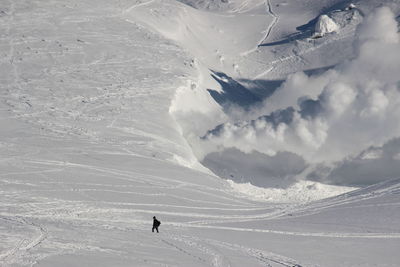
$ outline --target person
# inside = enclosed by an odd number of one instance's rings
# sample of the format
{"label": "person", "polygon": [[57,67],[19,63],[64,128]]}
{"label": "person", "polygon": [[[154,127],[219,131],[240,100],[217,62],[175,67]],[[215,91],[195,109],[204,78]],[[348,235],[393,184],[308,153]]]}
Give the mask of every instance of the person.
{"label": "person", "polygon": [[159,227],[161,223],[159,220],[158,221],[154,215],[153,218],[153,224],[152,231],[153,233],[155,229],[157,232],[158,234],[159,232],[158,227]]}

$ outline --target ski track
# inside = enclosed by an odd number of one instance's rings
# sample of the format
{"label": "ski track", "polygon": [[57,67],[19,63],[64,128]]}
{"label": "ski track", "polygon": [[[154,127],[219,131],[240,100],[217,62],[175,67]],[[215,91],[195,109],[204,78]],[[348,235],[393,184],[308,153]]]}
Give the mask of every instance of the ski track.
{"label": "ski track", "polygon": [[[156,214],[176,219],[169,222],[164,222],[165,229],[189,229],[218,230],[238,233],[243,232],[289,236],[295,236],[325,238],[380,239],[400,239],[400,233],[360,233],[306,232],[284,231],[267,229],[221,226],[215,224],[222,223],[238,223],[250,221],[258,221],[280,218],[290,213],[292,218],[315,214],[335,207],[358,202],[378,197],[385,194],[398,192],[399,188],[395,185],[382,188],[377,187],[356,193],[351,193],[305,205],[291,205],[285,204],[275,205],[272,209],[244,202],[236,206],[231,204],[208,201],[201,202],[207,206],[197,207],[159,203],[135,203],[110,201],[82,200],[68,201],[45,198],[41,201],[14,206],[22,209],[15,218],[15,213],[0,212],[1,220],[24,225],[34,230],[38,234],[29,239],[20,240],[14,247],[8,249],[0,255],[0,261],[7,263],[29,261],[34,261],[32,256],[24,256],[31,250],[41,245],[47,238],[47,231],[36,222],[44,221],[68,223],[74,225],[88,224],[95,228],[114,225],[128,222],[143,228],[148,224],[148,220],[139,219],[135,218],[137,214],[143,214],[147,217]],[[160,177],[139,173],[81,164],[68,163],[56,161],[28,160],[30,165],[47,166],[53,168],[66,167],[55,170],[76,169],[82,168],[97,172],[104,172],[116,179],[120,176],[126,177],[127,185],[121,185],[89,183],[70,183],[47,181],[40,181],[40,184],[53,185],[59,188],[45,190],[9,191],[2,191],[3,196],[34,194],[38,192],[63,192],[74,191],[82,194],[86,198],[90,198],[84,193],[93,192],[106,192],[118,194],[139,194],[151,196],[155,195],[139,192],[144,185],[137,187],[133,182],[141,184],[145,181],[150,180],[154,186],[162,188],[165,184],[165,178],[161,178],[162,184],[157,184]],[[224,244],[217,241],[202,241],[196,237],[187,237],[171,236],[172,241],[167,239],[163,240],[164,244],[192,258],[197,262],[213,266],[230,266],[228,254],[215,248],[228,249],[238,249],[244,254],[267,266],[303,266],[294,260],[288,260],[282,256],[276,255],[263,251],[234,244]],[[55,169],[44,169],[31,171],[7,173],[5,175],[26,174],[35,174],[47,177],[53,173]],[[219,213],[224,211],[237,212],[247,211],[252,213],[245,215],[225,215]],[[187,185],[176,179],[176,184],[173,188]],[[179,200],[192,200],[181,196],[174,196]],[[188,222],[179,222],[178,218],[187,218]],[[214,192],[208,187],[199,187],[203,190]],[[7,202],[3,201],[2,206],[6,208]],[[179,208],[179,212],[170,210]],[[197,252],[208,256],[199,256]],[[132,228],[123,228],[119,229],[132,230]],[[16,181],[19,185],[25,183]]]}
{"label": "ski track", "polygon": [[[213,257],[213,266],[230,266],[229,262],[226,256],[224,256],[224,250],[229,250],[230,252],[235,254],[238,251],[243,254],[249,257],[253,258],[262,263],[272,267],[272,262],[281,265],[279,266],[296,267],[302,267],[295,260],[279,255],[273,253],[260,250],[244,246],[237,244],[220,241],[213,239],[201,239],[197,237],[193,236],[186,236],[183,235],[179,236],[171,236],[172,239],[185,243],[189,246],[194,247],[203,252]],[[221,248],[218,251],[217,248]],[[227,265],[224,265],[225,261]]]}
{"label": "ski track", "polygon": [[384,234],[378,233],[367,233],[363,234],[355,233],[345,233],[323,232],[303,232],[283,231],[263,229],[253,229],[249,228],[229,227],[220,226],[204,225],[193,225],[183,224],[171,224],[177,226],[179,225],[187,227],[209,229],[213,229],[233,231],[248,232],[264,233],[282,235],[294,236],[317,237],[342,238],[354,238],[377,239],[400,239],[400,233],[388,233]]}
{"label": "ski track", "polygon": [[191,257],[197,261],[199,261],[203,263],[207,263],[207,260],[199,256],[197,256],[177,245],[165,240],[166,239],[161,239],[162,241],[163,242],[169,246],[170,246],[187,255]]}
{"label": "ski track", "polygon": [[[274,70],[276,65],[298,58],[301,61],[305,61],[303,56],[307,54],[317,50],[325,46],[349,37],[350,36],[354,35],[354,30],[347,31],[345,33],[335,36],[330,35],[328,40],[324,41],[317,45],[313,45],[306,49],[301,50],[301,52],[288,55],[277,59],[266,64],[264,62],[260,62],[253,58],[253,60],[259,63],[268,67],[268,68],[260,73],[252,77],[253,80],[259,79],[265,76],[273,70]],[[267,10],[270,15],[274,17],[273,23],[270,26],[265,37],[259,44],[256,49],[245,55],[247,55],[253,52],[262,46],[267,40],[274,26],[278,23],[279,19],[279,15],[275,14],[272,8],[271,0],[266,1]]]}
{"label": "ski track", "polygon": [[171,239],[176,240],[184,243],[190,247],[193,247],[198,250],[208,255],[212,258],[212,266],[216,267],[225,266],[230,266],[230,260],[223,253],[219,251],[213,246],[211,246],[211,243],[207,242],[204,240],[194,237],[186,236],[183,235],[179,236],[172,236]]}
{"label": "ski track", "polygon": [[273,70],[274,70],[276,65],[284,63],[288,61],[293,60],[297,58],[300,62],[306,60],[302,57],[305,55],[319,49],[320,48],[330,44],[346,38],[352,35],[353,33],[351,32],[349,33],[344,34],[340,35],[337,35],[340,37],[334,37],[318,45],[314,45],[307,49],[301,50],[301,52],[299,53],[293,54],[278,58],[278,59],[272,61],[267,64],[260,62],[260,63],[269,67],[264,71],[256,75],[252,78],[254,80],[262,78]]}
{"label": "ski track", "polygon": [[[244,201],[237,200],[233,200],[232,198],[221,196],[221,190],[208,186],[200,184],[197,184],[172,178],[164,178],[164,177],[141,173],[133,171],[124,171],[116,169],[100,167],[85,164],[81,164],[68,162],[54,161],[50,161],[26,160],[27,163],[42,164],[46,165],[70,167],[75,167],[87,169],[115,175],[112,178],[132,182],[140,181],[146,184],[151,184],[150,181],[156,184],[160,182],[160,181],[164,183],[164,187],[171,187],[171,182],[174,182],[181,187],[186,187],[186,189],[202,194],[218,198],[243,204],[248,204]],[[137,178],[139,177],[145,177],[143,178]]]}
{"label": "ski track", "polygon": [[266,3],[268,13],[273,17],[273,21],[270,25],[267,30],[267,33],[264,39],[258,44],[257,48],[261,46],[264,42],[266,42],[270,35],[273,29],[278,22],[279,20],[279,16],[277,16],[274,12],[272,8],[271,1],[272,0],[267,0]]}
{"label": "ski track", "polygon": [[[180,212],[170,212],[160,209],[161,205],[155,203],[149,206],[157,206],[157,209],[117,208],[104,208],[94,207],[95,201],[51,201],[44,203],[31,203],[25,209],[35,211],[30,214],[21,214],[16,217],[12,214],[2,212],[0,215],[2,220],[27,226],[34,229],[38,234],[28,240],[21,240],[16,246],[0,254],[0,260],[5,263],[20,262],[27,259],[32,263],[32,256],[24,257],[29,251],[38,246],[47,239],[47,232],[42,226],[33,222],[42,220],[55,222],[59,221],[78,226],[83,224],[90,225],[94,228],[103,227],[111,229],[121,229],[125,231],[136,231],[147,227],[149,220],[133,220],[134,214],[138,213],[167,215],[180,217],[201,218],[206,220],[201,221],[184,223],[164,222],[165,229],[185,229],[196,228],[206,230],[218,230],[238,232],[252,232],[266,234],[313,237],[338,238],[400,239],[400,233],[370,233],[364,234],[342,233],[306,232],[280,231],[265,229],[254,229],[235,227],[227,227],[208,224],[217,222],[209,219],[222,218],[221,222],[238,222],[246,220],[266,219],[269,215],[275,212],[259,213],[263,208],[256,209],[252,208],[248,209],[258,213],[247,216],[232,216],[214,215],[206,213]],[[303,266],[296,261],[283,256],[240,245],[192,236],[167,235],[168,238],[161,239],[164,244],[182,253],[196,261],[205,265],[216,266],[230,266],[229,254],[227,251],[237,250],[248,257],[253,258],[261,264],[268,266]],[[137,225],[138,229],[127,227],[117,227],[113,224],[127,223]],[[357,202],[365,197],[348,199],[346,203]],[[140,205],[139,203],[124,203],[124,206],[133,206]],[[182,207],[179,205],[163,205],[164,208]],[[114,202],[101,202],[100,207],[106,204],[113,204]],[[223,207],[214,210],[224,211]],[[296,213],[296,206],[291,210]],[[132,215],[127,218],[124,214]],[[47,204],[41,208],[40,204]],[[302,212],[302,207],[297,207]],[[312,205],[309,209],[315,209]],[[202,207],[203,211],[208,207]],[[87,217],[81,216],[85,213]],[[104,217],[105,213],[109,215]]]}
{"label": "ski track", "polygon": [[250,49],[239,54],[243,57],[244,57],[256,51],[269,37],[272,30],[277,23],[279,19],[279,15],[278,17],[272,10],[271,4],[270,1],[272,0],[267,0],[264,4],[269,15],[273,17],[273,20],[263,32],[265,32],[265,34],[254,48]]}
{"label": "ski track", "polygon": [[29,220],[25,217],[18,216],[14,217],[5,217],[1,215],[0,219],[7,222],[11,224],[15,224],[24,225],[30,228],[34,228],[37,233],[37,235],[29,239],[25,238],[19,241],[16,246],[0,254],[0,263],[2,262],[7,264],[9,263],[24,262],[24,258],[29,252],[31,250],[40,245],[47,237],[47,231],[41,226]]}
{"label": "ski track", "polygon": [[[395,185],[389,186],[372,188],[358,193],[350,193],[329,199],[318,201],[305,205],[276,204],[272,207],[267,208],[262,205],[249,202],[231,203],[222,203],[211,201],[198,201],[182,196],[173,196],[180,200],[192,201],[198,205],[202,203],[201,207],[194,207],[186,205],[159,203],[135,203],[112,201],[80,200],[60,200],[43,197],[40,201],[19,205],[8,205],[5,197],[1,207],[14,207],[20,210],[15,218],[15,213],[2,211],[0,215],[2,220],[24,225],[31,229],[35,229],[36,235],[28,239],[21,240],[13,247],[3,251],[0,256],[0,261],[5,263],[22,262],[35,262],[34,254],[27,254],[33,249],[39,247],[47,239],[48,233],[38,222],[60,222],[75,226],[90,225],[94,228],[105,227],[112,229],[116,226],[125,231],[135,231],[134,228],[122,227],[117,225],[129,223],[137,226],[139,230],[147,227],[148,220],[139,218],[148,217],[154,214],[175,219],[163,223],[164,229],[183,229],[216,230],[237,233],[253,233],[320,238],[383,239],[400,239],[400,233],[392,233],[304,232],[271,230],[267,228],[259,229],[255,228],[235,227],[216,225],[220,223],[239,223],[251,221],[260,221],[278,218],[291,214],[291,218],[299,217],[318,213],[328,209],[347,204],[356,204],[361,201],[378,197],[384,194],[398,192],[399,188]],[[158,195],[140,192],[142,188],[178,188],[182,190],[189,186],[189,191],[195,188],[194,192],[203,194],[214,197],[219,194],[214,189],[184,182],[178,180],[174,180],[175,185],[166,185],[166,178],[135,172],[119,170],[111,168],[49,160],[27,159],[26,164],[35,170],[19,172],[10,172],[0,176],[2,182],[6,176],[34,174],[48,178],[38,184],[51,186],[46,190],[29,190],[3,191],[2,194],[12,199],[16,196],[34,194],[42,192],[78,192],[86,199],[91,199],[86,193],[93,192],[117,194],[138,194],[150,196]],[[235,244],[224,243],[214,240],[203,240],[199,237],[184,237],[177,235],[172,235],[162,241],[165,245],[186,255],[201,264],[212,266],[230,266],[230,251],[236,249],[245,256],[256,260],[261,264],[267,266],[303,266],[295,260],[288,259],[283,256],[260,250]],[[67,170],[85,169],[94,174],[103,173],[116,179],[121,178],[129,184],[119,185],[96,183],[74,183],[51,181],[51,175],[57,171]],[[252,213],[236,215],[244,211]],[[225,214],[221,212],[234,212],[234,214]],[[46,257],[45,253],[36,257]],[[18,179],[15,183],[23,185]],[[227,198],[218,198],[225,202]],[[183,217],[187,222],[180,222]],[[85,251],[90,248],[80,247]],[[37,170],[44,167],[49,169]]]}
{"label": "ski track", "polygon": [[137,0],[137,4],[133,5],[126,9],[123,13],[127,13],[138,7],[148,5],[154,2],[155,2],[155,0],[151,0],[143,2],[142,1],[142,0],[138,1]]}
{"label": "ski track", "polygon": [[[307,204],[302,204],[283,206],[283,208],[277,208],[276,211],[256,215],[250,218],[250,216],[247,218],[243,217],[233,222],[238,222],[259,221],[272,219],[281,218],[290,214],[290,218],[295,218],[307,216],[320,213],[325,210],[330,209],[348,204],[351,204],[366,200],[372,199],[390,193],[391,195],[392,191],[390,187],[384,190],[380,191],[374,191],[352,196],[351,194],[346,194],[328,199],[317,201]],[[211,224],[224,223],[228,221],[224,220],[207,220],[209,221],[195,222],[201,224]],[[374,234],[380,238],[386,237],[379,234]],[[353,208],[356,206],[351,206],[346,208]],[[369,206],[380,206],[375,204]],[[394,190],[399,190],[396,186]],[[391,205],[396,205],[396,203],[392,203]],[[394,236],[398,236],[395,232]],[[345,236],[351,236],[349,234]]]}

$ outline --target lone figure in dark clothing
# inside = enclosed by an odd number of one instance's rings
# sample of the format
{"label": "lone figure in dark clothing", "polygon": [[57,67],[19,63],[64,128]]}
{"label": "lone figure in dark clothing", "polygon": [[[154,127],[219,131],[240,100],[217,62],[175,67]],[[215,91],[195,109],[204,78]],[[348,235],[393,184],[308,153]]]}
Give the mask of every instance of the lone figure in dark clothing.
{"label": "lone figure in dark clothing", "polygon": [[153,224],[152,231],[153,233],[155,229],[157,232],[158,233],[159,233],[158,228],[160,226],[161,222],[159,220],[158,221],[154,215],[153,218]]}

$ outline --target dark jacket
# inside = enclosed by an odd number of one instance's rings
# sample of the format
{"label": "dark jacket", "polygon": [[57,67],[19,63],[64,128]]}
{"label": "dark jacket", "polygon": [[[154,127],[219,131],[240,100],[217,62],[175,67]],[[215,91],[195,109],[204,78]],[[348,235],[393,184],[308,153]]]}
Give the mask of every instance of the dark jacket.
{"label": "dark jacket", "polygon": [[157,227],[162,223],[160,221],[155,218],[153,218],[153,227]]}

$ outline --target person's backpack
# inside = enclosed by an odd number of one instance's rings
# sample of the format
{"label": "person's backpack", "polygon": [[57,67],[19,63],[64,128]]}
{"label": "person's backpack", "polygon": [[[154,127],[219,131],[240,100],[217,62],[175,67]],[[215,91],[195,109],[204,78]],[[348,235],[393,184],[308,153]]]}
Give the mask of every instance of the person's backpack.
{"label": "person's backpack", "polygon": [[156,225],[157,227],[160,226],[161,222],[158,220],[156,220]]}

